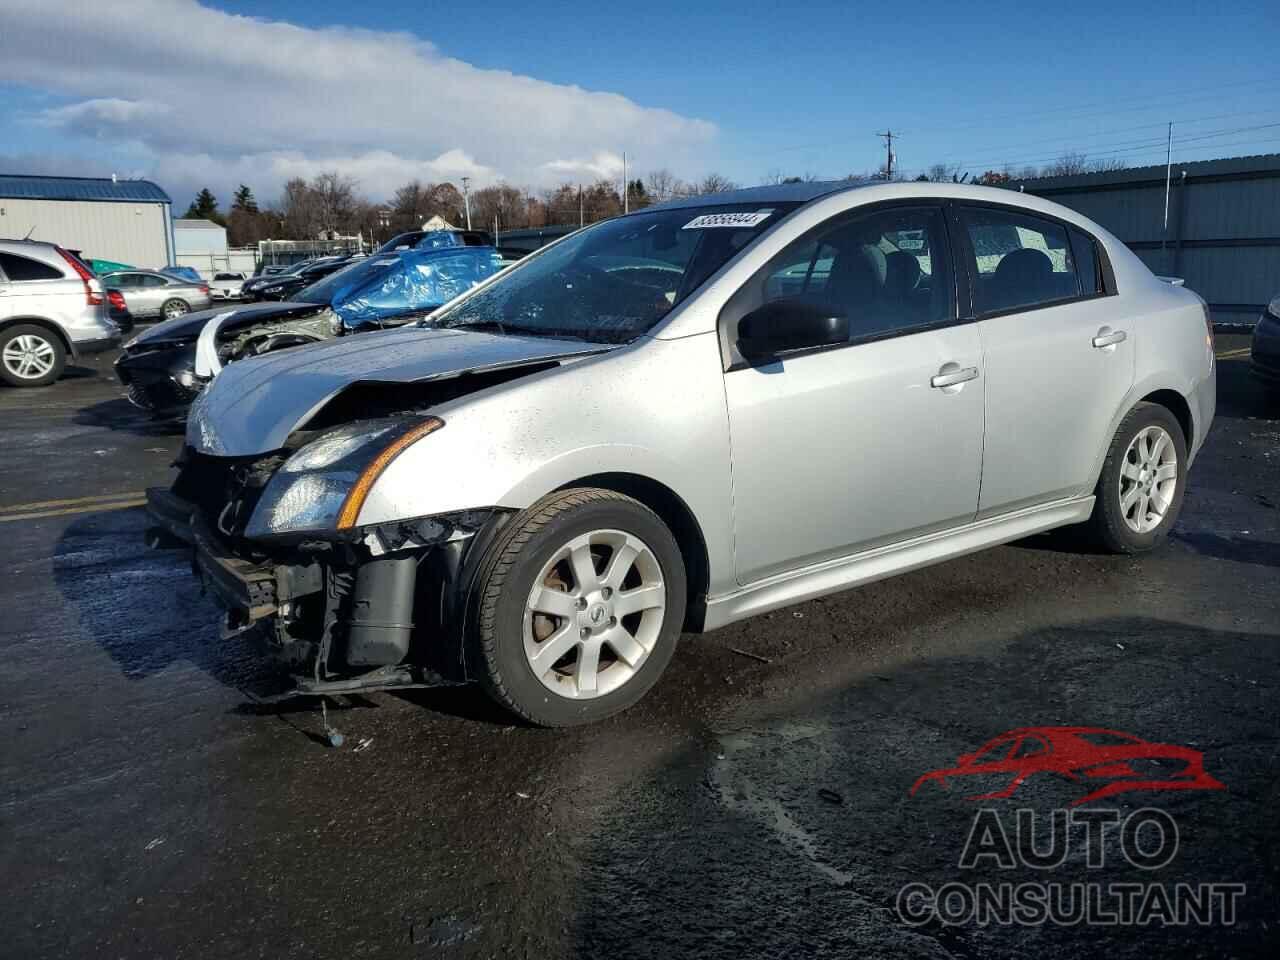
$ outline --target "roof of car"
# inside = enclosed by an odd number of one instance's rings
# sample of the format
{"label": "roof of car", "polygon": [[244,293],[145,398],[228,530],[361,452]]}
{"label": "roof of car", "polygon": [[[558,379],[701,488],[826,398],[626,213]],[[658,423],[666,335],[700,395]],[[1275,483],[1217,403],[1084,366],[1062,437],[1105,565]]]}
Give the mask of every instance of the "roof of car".
{"label": "roof of car", "polygon": [[643,208],[643,212],[657,210],[720,205],[761,203],[806,202],[837,192],[869,185],[867,181],[840,180],[836,181],[812,181],[771,185],[677,198],[668,201]]}

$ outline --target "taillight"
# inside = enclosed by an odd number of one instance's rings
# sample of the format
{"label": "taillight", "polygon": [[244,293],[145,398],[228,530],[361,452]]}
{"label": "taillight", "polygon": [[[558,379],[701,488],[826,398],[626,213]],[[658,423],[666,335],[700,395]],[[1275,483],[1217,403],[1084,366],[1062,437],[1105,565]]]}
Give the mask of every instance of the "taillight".
{"label": "taillight", "polygon": [[202,285],[197,289],[203,294],[208,295],[210,288],[206,285]]}
{"label": "taillight", "polygon": [[116,310],[123,312],[127,311],[127,304],[121,292],[117,290],[107,290],[107,299],[111,307]]}
{"label": "taillight", "polygon": [[91,306],[101,305],[103,303],[102,288],[99,280],[74,256],[60,247],[55,247],[57,251],[76,273],[84,283],[86,296],[86,303]]}

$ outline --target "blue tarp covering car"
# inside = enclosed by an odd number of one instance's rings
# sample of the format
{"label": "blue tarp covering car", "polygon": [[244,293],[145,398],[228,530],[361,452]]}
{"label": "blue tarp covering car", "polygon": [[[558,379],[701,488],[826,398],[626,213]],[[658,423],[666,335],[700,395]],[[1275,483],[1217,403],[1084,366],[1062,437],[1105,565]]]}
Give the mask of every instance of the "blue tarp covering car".
{"label": "blue tarp covering car", "polygon": [[394,318],[407,319],[407,314],[430,310],[450,300],[502,269],[504,263],[495,248],[451,246],[432,249],[415,249],[376,254],[334,273],[301,291],[297,297],[298,301],[325,303],[340,317],[347,332],[385,324]]}

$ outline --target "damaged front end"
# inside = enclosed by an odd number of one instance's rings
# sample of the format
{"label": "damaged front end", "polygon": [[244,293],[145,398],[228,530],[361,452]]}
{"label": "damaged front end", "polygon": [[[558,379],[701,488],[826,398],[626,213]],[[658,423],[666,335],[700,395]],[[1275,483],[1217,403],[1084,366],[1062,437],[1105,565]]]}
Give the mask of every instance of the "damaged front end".
{"label": "damaged front end", "polygon": [[172,488],[148,490],[153,542],[180,540],[193,547],[193,571],[227,609],[224,636],[248,634],[295,675],[295,685],[284,696],[437,685],[468,680],[461,644],[462,597],[476,540],[486,541],[501,521],[501,510],[478,509],[358,526],[361,503],[379,474],[401,450],[445,425],[441,419],[418,413],[359,420],[336,427],[295,432],[285,447],[265,455],[244,457],[211,456],[186,447],[177,464],[181,472]]}

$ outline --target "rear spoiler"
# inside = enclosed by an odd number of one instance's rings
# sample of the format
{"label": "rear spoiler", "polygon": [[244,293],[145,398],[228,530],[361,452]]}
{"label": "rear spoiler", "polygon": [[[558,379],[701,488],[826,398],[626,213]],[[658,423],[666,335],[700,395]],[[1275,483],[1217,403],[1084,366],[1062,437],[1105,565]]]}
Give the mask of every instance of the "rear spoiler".
{"label": "rear spoiler", "polygon": [[1180,287],[1185,285],[1185,279],[1180,277],[1163,276],[1157,275],[1157,279],[1171,285]]}

